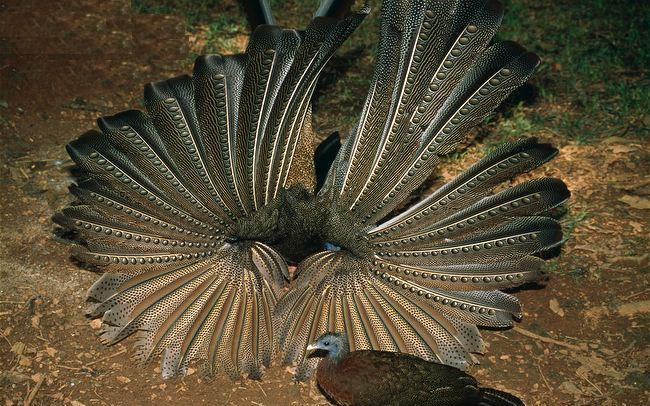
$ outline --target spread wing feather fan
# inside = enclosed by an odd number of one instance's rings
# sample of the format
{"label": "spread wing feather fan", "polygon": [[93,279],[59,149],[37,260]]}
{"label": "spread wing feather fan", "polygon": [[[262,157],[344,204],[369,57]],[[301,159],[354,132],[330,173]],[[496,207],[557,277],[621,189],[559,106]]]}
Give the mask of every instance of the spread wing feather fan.
{"label": "spread wing feather fan", "polygon": [[[315,188],[310,99],[325,63],[368,13],[368,8],[342,14],[342,2],[326,1],[305,31],[286,30],[264,23],[253,31],[246,53],[232,56],[208,55],[197,58],[193,74],[145,86],[146,112],[128,111],[99,119],[99,131],[90,131],[67,147],[82,176],[71,189],[76,201],[54,217],[56,222],[72,232],[79,245],[76,258],[107,272],[89,289],[90,315],[102,318],[101,341],[110,344],[135,335],[134,359],[145,364],[161,355],[163,376],[183,375],[191,361],[198,361],[207,373],[222,371],[235,378],[242,375],[257,378],[278,352],[286,363],[298,363],[297,378],[309,376],[315,362],[306,358],[306,346],[326,331],[342,331],[348,335],[351,348],[405,352],[463,368],[472,362],[471,353],[484,350],[477,326],[506,327],[522,314],[517,298],[499,291],[538,279],[543,261],[536,255],[562,243],[561,227],[543,214],[569,197],[565,184],[553,178],[538,179],[493,192],[499,185],[550,160],[557,150],[530,138],[501,146],[436,191],[395,215],[395,211],[428,176],[446,153],[531,75],[539,60],[511,41],[489,45],[501,19],[501,8],[494,0],[386,0],[381,11],[381,35],[373,79],[358,123],[346,137],[319,190]],[[286,267],[289,262],[299,263],[292,281]],[[261,19],[272,20],[267,6]]]}

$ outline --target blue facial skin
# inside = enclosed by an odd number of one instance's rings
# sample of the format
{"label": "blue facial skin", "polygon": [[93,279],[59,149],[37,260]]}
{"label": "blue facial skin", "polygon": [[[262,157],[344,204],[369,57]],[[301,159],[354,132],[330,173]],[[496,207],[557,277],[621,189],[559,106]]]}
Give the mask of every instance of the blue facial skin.
{"label": "blue facial skin", "polygon": [[334,361],[337,361],[348,352],[347,341],[344,340],[341,335],[334,333],[326,333],[306,348],[310,351],[319,351],[327,354],[324,356]]}
{"label": "blue facial skin", "polygon": [[325,242],[323,246],[324,249],[328,251],[340,251],[341,249],[341,247],[331,243],[327,242]]}

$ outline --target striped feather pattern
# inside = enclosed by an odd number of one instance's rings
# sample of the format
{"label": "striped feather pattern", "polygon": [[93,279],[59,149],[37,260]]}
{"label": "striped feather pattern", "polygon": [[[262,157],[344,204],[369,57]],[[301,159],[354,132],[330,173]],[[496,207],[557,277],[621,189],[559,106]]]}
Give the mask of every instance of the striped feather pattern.
{"label": "striped feather pattern", "polygon": [[[316,362],[306,357],[306,346],[326,331],[346,332],[351,348],[404,352],[463,368],[473,362],[472,353],[484,351],[478,326],[509,327],[522,315],[517,298],[499,290],[538,280],[543,273],[541,254],[563,243],[560,225],[545,214],[570,196],[562,181],[545,177],[503,188],[504,184],[550,160],[558,151],[531,138],[501,146],[437,190],[396,215],[391,214],[432,172],[442,156],[453,150],[469,131],[530,76],[539,59],[511,41],[488,46],[500,23],[502,10],[496,0],[385,0],[376,68],[360,118],[329,167],[319,168],[320,173],[328,172],[321,189],[314,195],[314,160],[311,99],[320,71],[368,12],[368,7],[334,18],[348,3],[328,2],[304,31],[288,30],[272,25],[259,25],[251,36],[245,55],[204,55],[195,60],[194,73],[145,86],[145,112],[131,110],[98,119],[99,131],[90,131],[67,146],[81,176],[71,191],[77,200],[53,217],[79,243],[73,254],[81,261],[106,272],[88,291],[90,316],[102,318],[101,340],[109,345],[135,335],[135,361],[145,365],[160,356],[165,378],[183,374],[192,362],[200,362],[203,372],[258,378],[277,352],[285,363],[297,364],[297,379],[308,378]],[[299,262],[294,280],[289,281],[286,257]]]}
{"label": "striped feather pattern", "polygon": [[271,361],[275,344],[274,308],[288,279],[285,260],[272,246],[239,234],[243,227],[260,241],[275,225],[257,223],[283,199],[275,198],[287,185],[298,182],[307,189],[313,185],[312,144],[310,101],[318,75],[332,54],[368,13],[367,8],[340,18],[318,17],[302,32],[262,24],[252,33],[246,54],[229,56],[207,55],[198,58],[192,74],[146,85],[144,93],[146,112],[131,110],[98,119],[99,131],[91,131],[67,145],[81,175],[78,183],[70,188],[77,201],[54,216],[54,221],[74,233],[76,259],[108,272],[89,290],[90,314],[103,319],[102,341],[110,345],[133,334],[137,337],[134,358],[144,365],[160,355],[165,378],[185,373],[189,363],[199,359],[206,373],[222,371],[234,378],[243,375],[256,379]]}
{"label": "striped feather pattern", "polygon": [[[395,216],[389,216],[431,173],[442,156],[450,152],[470,130],[531,75],[539,59],[511,41],[488,46],[501,21],[502,7],[494,0],[440,1],[408,0],[383,2],[382,25],[375,73],[358,123],[342,145],[319,195],[323,205],[334,205],[334,213],[346,213],[356,236],[341,238],[341,229],[326,236],[344,248],[354,245],[354,253],[326,252],[310,257],[299,265],[294,289],[281,299],[278,308],[282,354],[286,363],[298,363],[298,378],[309,376],[315,362],[305,358],[305,345],[326,331],[342,331],[350,338],[351,349],[370,349],[406,352],[463,368],[473,362],[470,352],[479,352],[484,348],[476,326],[507,327],[522,316],[518,299],[499,290],[538,280],[543,275],[541,254],[563,243],[559,223],[543,215],[570,197],[564,182],[548,178],[532,180],[494,193],[494,189],[550,160],[558,151],[531,138],[503,145],[449,182]],[[332,223],[341,223],[337,214]]]}

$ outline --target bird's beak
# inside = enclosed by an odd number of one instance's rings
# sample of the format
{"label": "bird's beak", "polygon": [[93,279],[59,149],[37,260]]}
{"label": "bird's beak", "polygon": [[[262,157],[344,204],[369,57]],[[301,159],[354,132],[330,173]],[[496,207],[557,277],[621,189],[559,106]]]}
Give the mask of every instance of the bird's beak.
{"label": "bird's beak", "polygon": [[318,349],[317,345],[313,344],[309,344],[306,349],[308,354],[313,352]]}

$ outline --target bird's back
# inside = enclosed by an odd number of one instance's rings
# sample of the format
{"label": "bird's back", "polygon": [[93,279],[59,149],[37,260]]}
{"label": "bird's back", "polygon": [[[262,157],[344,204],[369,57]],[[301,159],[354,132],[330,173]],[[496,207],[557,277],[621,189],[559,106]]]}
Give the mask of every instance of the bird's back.
{"label": "bird's back", "polygon": [[380,351],[355,351],[348,354],[335,364],[327,360],[322,361],[318,369],[318,383],[325,393],[339,404],[346,405],[437,405],[441,406],[479,404],[481,393],[476,380],[458,369],[443,364],[433,363],[408,354]]}

